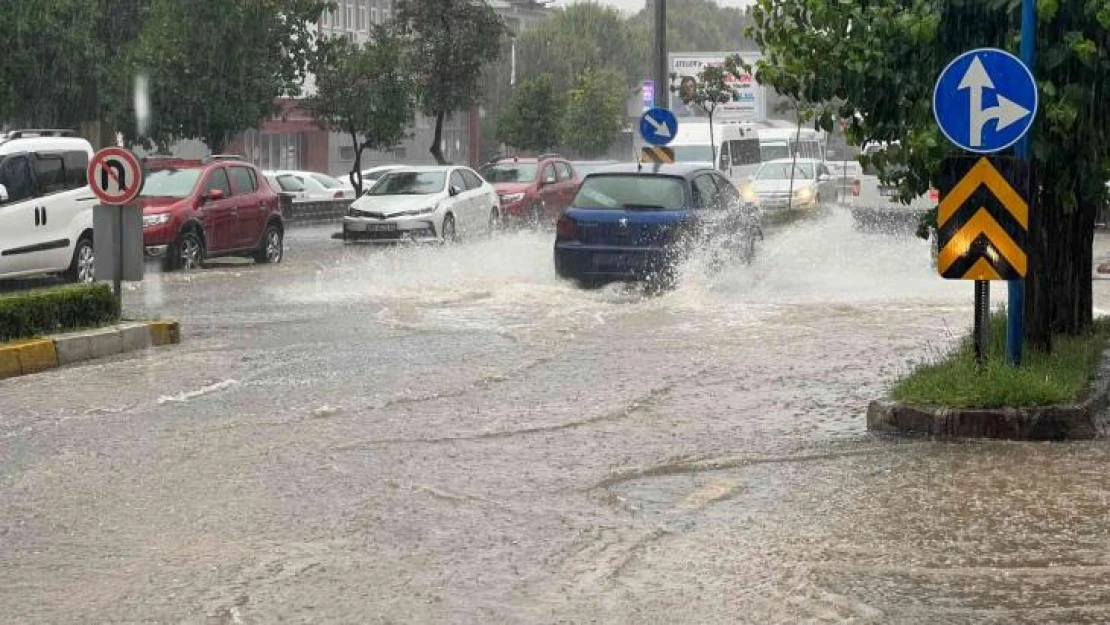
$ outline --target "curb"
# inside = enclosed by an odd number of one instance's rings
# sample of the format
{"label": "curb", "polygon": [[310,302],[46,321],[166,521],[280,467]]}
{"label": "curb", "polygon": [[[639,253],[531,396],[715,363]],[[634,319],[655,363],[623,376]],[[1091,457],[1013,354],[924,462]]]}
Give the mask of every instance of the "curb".
{"label": "curb", "polygon": [[872,401],[867,410],[867,427],[871,432],[916,434],[942,438],[986,438],[1020,440],[1081,440],[1110,435],[1110,417],[1107,410],[1110,405],[1110,349],[1103,351],[1102,360],[1095,376],[1085,392],[1083,401],[1077,404],[1021,408],[965,409],[931,406],[916,406],[889,400]]}
{"label": "curb", "polygon": [[48,338],[20,341],[0,345],[0,379],[31,374],[71,364],[154,347],[180,343],[180,327],[177,322],[165,321],[150,322],[128,322],[97,329],[63,334]]}

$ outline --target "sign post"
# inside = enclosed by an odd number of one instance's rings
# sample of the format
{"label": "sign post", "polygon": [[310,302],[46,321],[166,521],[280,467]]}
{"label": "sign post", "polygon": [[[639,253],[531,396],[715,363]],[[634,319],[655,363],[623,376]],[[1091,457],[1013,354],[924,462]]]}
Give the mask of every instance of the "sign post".
{"label": "sign post", "polygon": [[[938,270],[947,279],[976,279],[975,296],[976,355],[981,365],[985,361],[986,339],[989,323],[989,280],[1010,280],[1010,298],[1008,308],[1008,355],[1011,363],[1020,364],[1020,342],[1014,359],[1014,335],[1022,332],[1020,292],[1014,290],[1026,274],[1026,239],[1030,191],[1027,163],[1008,175],[999,172],[1000,160],[983,159],[963,167],[963,173],[957,177],[952,172],[962,167],[952,162],[966,159],[947,159],[941,181],[941,200],[938,210]],[[952,143],[969,152],[984,154],[1000,152],[1023,140],[1032,125],[1038,106],[1037,87],[1029,68],[1018,58],[1002,50],[983,48],[965,52],[952,61],[938,77],[933,96],[934,114],[942,132]],[[1006,221],[1008,213],[1017,223]],[[993,199],[993,209],[985,205]]]}
{"label": "sign post", "polygon": [[143,185],[143,173],[139,162],[130,151],[115,146],[99,150],[89,162],[87,176],[90,187],[101,203],[94,208],[94,239],[97,249],[95,270],[98,277],[112,280],[117,304],[122,311],[122,280],[141,281],[143,276],[142,213],[137,207],[126,206],[138,196]]}
{"label": "sign post", "polygon": [[[1025,285],[1024,280],[1010,280],[1008,284],[1007,359],[1011,365],[1020,366],[1023,355],[1024,329]],[[1036,13],[1036,0],[1023,0],[1021,30],[1021,59],[1032,77],[1035,59]],[[1015,152],[1017,157],[1025,162],[1028,167],[1031,163],[1031,133],[1027,132],[1017,143]]]}

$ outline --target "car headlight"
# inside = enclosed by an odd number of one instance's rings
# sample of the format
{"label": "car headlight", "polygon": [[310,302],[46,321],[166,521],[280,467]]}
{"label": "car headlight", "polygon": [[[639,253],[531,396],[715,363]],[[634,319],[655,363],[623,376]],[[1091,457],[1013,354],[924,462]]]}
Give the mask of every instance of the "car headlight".
{"label": "car headlight", "polygon": [[809,187],[804,187],[795,191],[795,198],[800,201],[805,202],[810,201],[814,196],[813,189]]}
{"label": "car headlight", "polygon": [[741,193],[743,199],[748,202],[755,202],[758,197],[756,192],[753,187],[745,187]]}
{"label": "car headlight", "polygon": [[171,218],[171,213],[158,213],[160,214],[144,215],[143,218],[143,227],[149,227],[164,224],[169,222]]}
{"label": "car headlight", "polygon": [[506,194],[500,195],[500,200],[502,204],[509,204],[520,200],[524,198],[525,194],[523,193],[510,193]]}
{"label": "car headlight", "polygon": [[436,207],[427,207],[425,208],[417,209],[399,213],[399,215],[404,216],[421,216],[430,214],[435,212]]}

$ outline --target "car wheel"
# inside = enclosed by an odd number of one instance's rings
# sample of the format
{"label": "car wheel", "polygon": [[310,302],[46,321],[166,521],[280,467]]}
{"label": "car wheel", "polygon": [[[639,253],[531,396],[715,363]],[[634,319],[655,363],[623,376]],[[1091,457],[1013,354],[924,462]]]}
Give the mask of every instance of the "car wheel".
{"label": "car wheel", "polygon": [[65,273],[65,279],[70,282],[89,284],[95,281],[95,253],[92,238],[88,236],[84,236],[78,240],[70,266]]}
{"label": "car wheel", "polygon": [[450,244],[457,241],[457,235],[455,221],[452,214],[449,213],[444,216],[441,228],[441,239],[444,244]]}
{"label": "car wheel", "polygon": [[203,242],[197,233],[193,231],[188,231],[181,234],[175,244],[171,249],[168,261],[170,269],[185,271],[191,271],[201,268],[205,257],[205,251]]}
{"label": "car wheel", "polygon": [[274,223],[268,225],[264,234],[260,248],[255,252],[254,257],[256,263],[263,264],[273,264],[280,263],[283,258],[283,233],[280,227]]}
{"label": "car wheel", "polygon": [[495,206],[491,211],[488,223],[488,229],[491,234],[502,229],[502,219],[499,211]]}

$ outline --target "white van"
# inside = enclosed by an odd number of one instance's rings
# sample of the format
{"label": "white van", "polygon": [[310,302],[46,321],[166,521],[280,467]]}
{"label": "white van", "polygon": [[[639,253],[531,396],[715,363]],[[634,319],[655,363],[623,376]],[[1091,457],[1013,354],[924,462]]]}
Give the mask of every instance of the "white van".
{"label": "white van", "polygon": [[70,281],[89,282],[94,281],[93,210],[95,198],[87,184],[87,165],[94,151],[90,143],[67,130],[17,130],[0,135],[0,279],[60,272]]}

